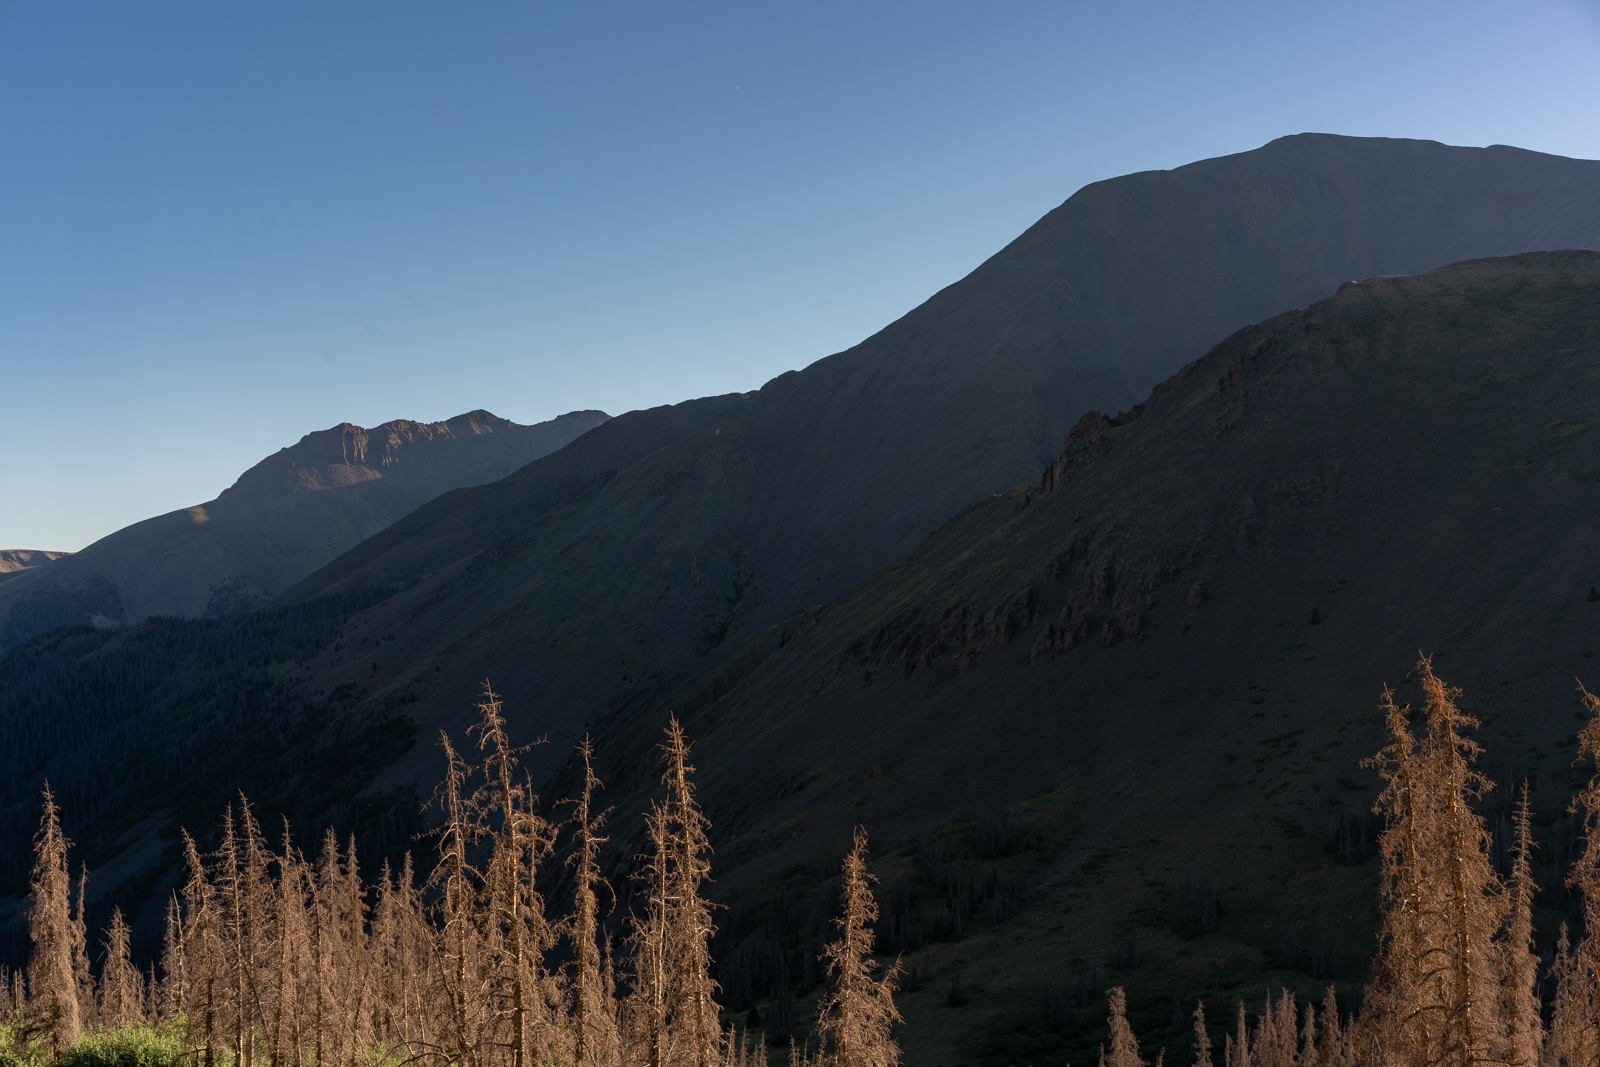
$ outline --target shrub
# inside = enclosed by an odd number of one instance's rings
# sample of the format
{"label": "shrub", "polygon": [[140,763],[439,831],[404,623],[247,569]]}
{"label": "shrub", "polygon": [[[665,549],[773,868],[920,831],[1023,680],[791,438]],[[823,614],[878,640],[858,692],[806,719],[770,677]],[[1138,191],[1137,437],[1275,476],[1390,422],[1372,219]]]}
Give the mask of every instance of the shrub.
{"label": "shrub", "polygon": [[0,1024],[0,1067],[42,1067],[48,1057],[38,1034],[27,1026],[21,1012],[14,1012]]}
{"label": "shrub", "polygon": [[183,1020],[176,1019],[158,1025],[140,1024],[113,1030],[97,1030],[86,1033],[63,1054],[55,1067],[179,1067],[185,1060],[188,1049],[184,1034]]}

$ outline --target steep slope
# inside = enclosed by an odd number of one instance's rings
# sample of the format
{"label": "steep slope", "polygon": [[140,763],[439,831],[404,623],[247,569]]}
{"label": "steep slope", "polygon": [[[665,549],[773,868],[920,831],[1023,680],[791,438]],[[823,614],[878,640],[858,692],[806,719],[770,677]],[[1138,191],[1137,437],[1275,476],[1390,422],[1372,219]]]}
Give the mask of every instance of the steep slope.
{"label": "steep slope", "polygon": [[26,571],[71,554],[70,553],[38,550],[0,550],[0,583]]}
{"label": "steep slope", "polygon": [[[926,991],[907,996],[912,1062],[1052,1062],[1093,1053],[1094,1011],[1049,1001],[1084,985],[1084,967],[1101,969],[1093,988],[1126,982],[1162,1041],[1173,1005],[1225,985],[1257,998],[1268,983],[1311,988],[1316,948],[1342,961],[1342,988],[1358,983],[1375,925],[1373,774],[1358,762],[1381,745],[1377,695],[1386,683],[1417,699],[1407,674],[1422,649],[1483,721],[1484,769],[1501,785],[1485,803],[1502,844],[1512,784],[1530,778],[1543,839],[1540,944],[1569,906],[1560,883],[1575,837],[1562,812],[1571,783],[1591,771],[1572,767],[1577,679],[1600,681],[1600,255],[1572,251],[1473,261],[1414,277],[1379,277],[1236,334],[1162,385],[1128,418],[1086,414],[1041,479],[969,506],[906,557],[815,612],[727,644],[694,676],[639,692],[625,709],[596,727],[618,860],[640,850],[636,813],[656,781],[653,747],[672,708],[695,739],[701,794],[715,822],[718,892],[735,905],[719,948],[736,1008],[771,996],[775,948],[797,961],[813,930],[796,894],[833,868],[859,822],[880,842],[887,913],[879,945],[911,951]],[[945,1001],[958,971],[972,1003],[956,1011]],[[960,941],[950,933],[954,908],[968,909]]]}
{"label": "steep slope", "polygon": [[574,412],[535,426],[522,426],[480,410],[439,423],[391,422],[369,430],[349,423],[313,433],[252,467],[213,501],[144,521],[111,534],[78,553],[9,582],[0,591],[0,648],[57,626],[99,620],[109,624],[135,622],[155,614],[187,616],[229,614],[263,601],[437,495],[458,487],[496,481],[529,462],[558,449],[608,418],[597,411]]}
{"label": "steep slope", "polygon": [[514,493],[488,486],[436,502],[294,588],[283,602],[372,585],[409,586],[371,625],[396,640],[387,654],[329,667],[329,684],[362,683],[381,701],[426,681],[423,705],[450,714],[488,674],[529,714],[528,727],[564,738],[643,678],[685,667],[729,635],[786,618],[826,600],[907,550],[968,501],[1036,476],[1084,410],[1128,408],[1159,380],[1246,322],[1324,296],[1349,277],[1426,269],[1463,257],[1554,247],[1600,247],[1600,165],[1502,148],[1452,148],[1434,143],[1302,135],[1235,156],[1098,183],[1080,191],[977,270],[854,349],[781,376],[707,424],[609,474],[554,509],[520,517]]}

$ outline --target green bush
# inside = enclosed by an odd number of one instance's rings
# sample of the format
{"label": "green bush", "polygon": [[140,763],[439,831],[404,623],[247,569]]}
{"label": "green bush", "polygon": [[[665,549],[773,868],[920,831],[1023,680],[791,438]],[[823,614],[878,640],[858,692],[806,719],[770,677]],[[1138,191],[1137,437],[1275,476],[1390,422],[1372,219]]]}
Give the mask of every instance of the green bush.
{"label": "green bush", "polygon": [[178,1067],[185,1062],[187,1050],[182,1020],[174,1020],[156,1025],[142,1024],[111,1030],[97,1030],[86,1033],[66,1051],[58,1061],[56,1067]]}
{"label": "green bush", "polygon": [[21,1013],[15,1011],[10,1017],[0,1022],[0,1067],[42,1067],[48,1057],[42,1040],[37,1035],[30,1038]]}

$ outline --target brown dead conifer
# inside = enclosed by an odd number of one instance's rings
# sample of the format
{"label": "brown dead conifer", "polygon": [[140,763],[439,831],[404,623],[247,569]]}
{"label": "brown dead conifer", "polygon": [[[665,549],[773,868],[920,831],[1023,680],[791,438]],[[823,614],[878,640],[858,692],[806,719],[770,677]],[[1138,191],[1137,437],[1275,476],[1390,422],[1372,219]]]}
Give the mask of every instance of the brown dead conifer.
{"label": "brown dead conifer", "polygon": [[1298,1067],[1319,1067],[1319,1058],[1316,1040],[1316,1020],[1314,1004],[1309,997],[1304,1007],[1299,1056],[1297,1062]]}
{"label": "brown dead conifer", "polygon": [[77,973],[74,966],[75,933],[70,904],[71,889],[66,857],[70,845],[60,829],[59,812],[47,783],[44,788],[40,829],[35,838],[35,862],[30,883],[29,931],[34,946],[29,965],[28,985],[52,1058],[57,1058],[78,1038],[82,1025]]}
{"label": "brown dead conifer", "polygon": [[[1573,800],[1571,810],[1583,817],[1585,845],[1568,878],[1567,885],[1579,891],[1582,897],[1584,937],[1572,947],[1566,973],[1561,985],[1554,1024],[1560,1031],[1559,1049],[1571,1063],[1591,1063],[1600,1058],[1600,860],[1600,773],[1595,774]],[[1581,686],[1578,691],[1591,718],[1579,735],[1580,752],[1600,769],[1600,700]]]}
{"label": "brown dead conifer", "polygon": [[241,792],[239,796],[240,814],[240,861],[242,884],[242,920],[238,950],[241,956],[241,1024],[245,1031],[243,1067],[254,1067],[257,1037],[267,1026],[271,994],[267,986],[272,970],[270,963],[270,941],[276,892],[270,877],[271,853],[248,799]]}
{"label": "brown dead conifer", "polygon": [[376,889],[376,897],[371,916],[370,955],[369,965],[373,976],[373,1029],[377,1034],[390,1035],[401,1033],[404,1029],[402,1018],[406,979],[399,951],[400,930],[399,903],[395,877],[388,860],[384,860],[379,872]]}
{"label": "brown dead conifer", "polygon": [[143,1006],[142,979],[131,959],[129,930],[119,908],[114,908],[106,930],[105,945],[106,955],[101,978],[100,1017],[102,1025],[115,1028],[131,1025],[144,1019]]}
{"label": "brown dead conifer", "polygon": [[485,999],[484,938],[479,927],[475,904],[482,877],[469,861],[469,851],[486,833],[465,791],[472,771],[441,730],[440,743],[446,758],[446,772],[433,797],[445,816],[437,831],[439,859],[426,887],[437,891],[434,912],[440,930],[439,951],[432,971],[436,990],[429,998],[437,1013],[431,1028],[436,1035],[428,1053],[435,1058],[476,1067],[483,1061],[480,1053],[485,1036],[485,1020],[480,1006]]}
{"label": "brown dead conifer", "polygon": [[542,910],[535,906],[531,889],[539,859],[548,846],[548,827],[533,809],[530,796],[516,777],[517,755],[534,746],[513,747],[506,736],[502,702],[486,679],[478,709],[481,717],[474,727],[480,750],[486,750],[489,781],[476,807],[484,813],[498,811],[499,819],[490,866],[495,914],[490,917],[489,927],[504,956],[500,983],[509,990],[511,1067],[527,1067],[530,1047],[530,1023],[543,1019],[536,989],[545,934]]}
{"label": "brown dead conifer", "polygon": [[1383,860],[1382,911],[1378,955],[1372,966],[1374,978],[1369,988],[1367,1022],[1374,1035],[1400,1063],[1420,1063],[1435,1043],[1437,1024],[1431,1014],[1413,1008],[1425,994],[1424,958],[1431,935],[1431,919],[1436,909],[1422,858],[1432,824],[1415,738],[1406,715],[1410,708],[1399,706],[1386,686],[1380,699],[1391,743],[1364,766],[1376,766],[1387,785],[1373,809],[1386,817],[1386,828],[1378,842]]}
{"label": "brown dead conifer", "polygon": [[75,884],[74,901],[70,926],[74,976],[82,1024],[100,1023],[95,1009],[97,1003],[96,990],[90,966],[85,908],[88,879],[88,871],[80,863],[80,872]]}
{"label": "brown dead conifer", "polygon": [[1108,991],[1109,1011],[1108,1017],[1110,1054],[1102,1056],[1106,1067],[1146,1067],[1140,1055],[1138,1043],[1126,1018],[1126,997],[1123,987],[1115,987]]}
{"label": "brown dead conifer", "polygon": [[185,935],[182,914],[177,895],[173,893],[168,900],[165,919],[165,930],[161,960],[162,977],[158,1001],[158,1017],[162,1020],[172,1019],[187,1009],[189,989],[188,972],[184,955]]}
{"label": "brown dead conifer", "polygon": [[1482,750],[1463,733],[1479,723],[1457,707],[1458,692],[1436,677],[1426,656],[1416,668],[1426,701],[1426,733],[1419,744],[1411,732],[1406,713],[1385,689],[1382,703],[1392,743],[1373,761],[1387,785],[1376,807],[1389,824],[1379,841],[1383,865],[1383,922],[1363,1019],[1370,1040],[1396,1063],[1424,1067],[1471,1067],[1494,1058],[1500,1053],[1498,949],[1493,942],[1505,916],[1505,899],[1488,857],[1489,834],[1471,802],[1492,786],[1470,766]]}
{"label": "brown dead conifer", "polygon": [[357,1067],[364,1050],[374,1043],[370,1013],[372,974],[370,948],[367,933],[368,908],[365,890],[360,875],[355,839],[351,834],[347,839],[334,890],[337,909],[339,970],[335,993],[340,1014],[339,1032],[343,1043],[339,1062],[346,1067]]}
{"label": "brown dead conifer", "polygon": [[667,958],[671,864],[670,817],[666,806],[655,800],[645,818],[650,851],[636,858],[640,863],[636,876],[644,891],[643,913],[636,918],[630,937],[631,955],[631,990],[624,1006],[624,1030],[633,1053],[631,1061],[645,1067],[663,1067],[667,1059],[667,1025],[668,983]]}
{"label": "brown dead conifer", "polygon": [[436,932],[429,923],[422,897],[418,890],[411,854],[406,852],[395,883],[393,894],[396,923],[394,962],[401,980],[395,993],[399,1027],[396,1032],[397,1039],[407,1047],[426,1048],[436,1045],[438,1035],[431,1025],[432,1016],[427,978],[437,950]]}
{"label": "brown dead conifer", "polygon": [[1567,923],[1563,921],[1559,926],[1550,974],[1555,986],[1547,1044],[1547,1049],[1555,1061],[1569,1064],[1586,1062],[1585,1043],[1589,1013],[1583,1003],[1586,984],[1581,977],[1568,935]]}
{"label": "brown dead conifer", "polygon": [[573,804],[572,823],[576,849],[570,859],[574,873],[574,910],[568,929],[572,950],[572,976],[570,998],[573,1040],[573,1063],[578,1067],[614,1063],[618,1052],[614,1009],[604,987],[598,943],[598,887],[604,883],[597,862],[598,849],[607,839],[596,832],[604,823],[605,813],[593,811],[593,794],[604,786],[593,772],[593,747],[586,735],[576,750],[582,761],[584,778]]}
{"label": "brown dead conifer", "polygon": [[709,823],[699,808],[691,778],[694,768],[687,763],[691,747],[675,715],[669,718],[666,741],[661,747],[664,759],[671,846],[666,949],[669,998],[669,1041],[675,1057],[687,1067],[711,1067],[718,1058],[721,1037],[716,983],[710,977],[710,940],[716,931],[709,902],[703,896],[703,885],[710,880]]}
{"label": "brown dead conifer", "polygon": [[289,825],[285,818],[282,829],[282,851],[274,858],[277,874],[273,911],[275,934],[269,1043],[272,1062],[277,1067],[292,1063],[299,1067],[304,1045],[303,996],[311,958],[308,906],[307,900],[309,891],[304,861],[295,847]]}
{"label": "brown dead conifer", "polygon": [[1195,1067],[1212,1067],[1212,1043],[1206,1026],[1203,1002],[1198,1000],[1193,1014],[1194,1026]]}
{"label": "brown dead conifer", "polygon": [[1503,1026],[1506,1063],[1513,1067],[1536,1067],[1542,1058],[1544,1035],[1541,1003],[1537,988],[1540,963],[1533,941],[1532,905],[1537,889],[1531,870],[1532,841],[1528,784],[1524,781],[1517,809],[1511,871],[1507,886],[1509,902],[1506,936],[1502,944],[1500,1020]]}
{"label": "brown dead conifer", "polygon": [[[832,1044],[837,1067],[898,1067],[900,1049],[891,1036],[891,1027],[902,1020],[892,998],[900,967],[897,960],[879,980],[872,973],[878,966],[872,954],[878,909],[871,887],[874,878],[866,872],[867,834],[859,826],[855,831],[853,848],[843,863],[842,915],[833,920],[839,937],[824,949],[832,985],[819,1004],[819,1033]],[[1117,1064],[1113,1067],[1141,1067],[1137,1063]],[[1114,1033],[1113,1059],[1116,1054]]]}
{"label": "brown dead conifer", "polygon": [[215,891],[195,842],[186,831],[181,831],[187,879],[183,889],[184,937],[182,952],[188,974],[190,1029],[197,1034],[203,1067],[215,1067],[224,1020],[227,980]]}
{"label": "brown dead conifer", "polygon": [[1330,984],[1326,989],[1322,1005],[1317,1067],[1346,1067],[1352,1057],[1347,1034],[1340,1018],[1335,987]]}
{"label": "brown dead conifer", "polygon": [[231,803],[224,813],[221,840],[214,858],[225,981],[223,985],[223,1013],[231,1032],[232,1062],[236,1065],[246,1064],[245,1046],[247,1035],[253,1033],[253,1022],[247,1004],[251,961],[245,945],[246,888],[240,862],[240,848]]}
{"label": "brown dead conifer", "polygon": [[339,849],[335,832],[330,826],[324,835],[323,848],[315,866],[308,866],[307,872],[310,885],[310,1025],[313,1031],[314,1062],[318,1067],[335,1061],[341,1040],[335,990],[338,956],[339,924],[331,891],[337,880]]}

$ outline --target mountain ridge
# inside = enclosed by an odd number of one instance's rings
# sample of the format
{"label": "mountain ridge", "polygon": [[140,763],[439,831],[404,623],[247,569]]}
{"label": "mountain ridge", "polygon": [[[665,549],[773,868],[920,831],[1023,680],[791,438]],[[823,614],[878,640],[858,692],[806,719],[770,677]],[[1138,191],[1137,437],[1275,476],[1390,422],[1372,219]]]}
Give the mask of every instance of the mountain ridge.
{"label": "mountain ridge", "polygon": [[0,550],[0,582],[15,577],[29,570],[60,558],[71,555],[71,553],[58,551],[23,549]]}
{"label": "mountain ridge", "polygon": [[497,480],[523,464],[561,447],[608,418],[600,411],[577,411],[535,426],[522,426],[480,410],[435,423],[396,420],[368,429],[346,423],[309,435],[253,465],[213,500],[139,522],[102,538],[79,552],[9,581],[0,593],[0,648],[56,626],[98,619],[97,625],[123,624],[158,614],[188,616],[228,614],[258,603],[440,493],[459,486]]}
{"label": "mountain ridge", "polygon": [[[1413,273],[1457,259],[1547,246],[1600,248],[1600,164],[1516,150],[1456,148],[1431,142],[1296,135],[1247,153],[1087,185],[970,273],[850,350],[776,377],[719,413],[523,520],[506,486],[461,490],[408,518],[283,594],[289,605],[332,591],[382,585],[407,590],[373,617],[398,635],[393,656],[325,665],[331,684],[360,682],[380,702],[413,688],[449,723],[488,674],[536,730],[567,739],[646,679],[689,668],[725,638],[807,612],[907,551],[970,501],[1038,477],[1085,410],[1130,410],[1158,382],[1241,326],[1329,295],[1353,276]],[[555,477],[565,460],[559,453],[520,471],[518,481]],[[419,764],[396,775],[432,773]]]}

